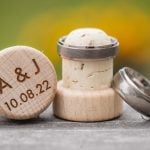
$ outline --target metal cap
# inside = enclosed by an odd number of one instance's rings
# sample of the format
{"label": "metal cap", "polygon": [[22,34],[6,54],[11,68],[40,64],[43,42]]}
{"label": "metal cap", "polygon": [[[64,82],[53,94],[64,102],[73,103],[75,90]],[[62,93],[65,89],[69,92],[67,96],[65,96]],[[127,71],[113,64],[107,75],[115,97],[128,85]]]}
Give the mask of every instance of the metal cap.
{"label": "metal cap", "polygon": [[73,46],[66,46],[65,47],[64,42],[66,38],[67,37],[63,37],[59,39],[57,44],[58,48],[57,47],[58,51],[58,52],[61,56],[72,59],[101,59],[105,58],[112,57],[116,56],[117,54],[119,43],[115,38],[111,37],[110,36],[112,43],[113,44],[101,46],[95,47],[89,47]]}
{"label": "metal cap", "polygon": [[112,85],[113,87],[116,91],[121,97],[126,102],[137,111],[146,116],[150,117],[150,81],[145,77],[136,71],[130,68],[126,67],[122,69],[114,76],[114,79]]}

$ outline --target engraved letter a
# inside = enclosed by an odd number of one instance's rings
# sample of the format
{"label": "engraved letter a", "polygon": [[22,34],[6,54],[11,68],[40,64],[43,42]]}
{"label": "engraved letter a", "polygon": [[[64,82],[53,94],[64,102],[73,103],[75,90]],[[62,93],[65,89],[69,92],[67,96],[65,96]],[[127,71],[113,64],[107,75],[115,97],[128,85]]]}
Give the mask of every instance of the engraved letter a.
{"label": "engraved letter a", "polygon": [[3,89],[7,87],[11,88],[13,87],[1,78],[0,79],[0,94],[3,94]]}

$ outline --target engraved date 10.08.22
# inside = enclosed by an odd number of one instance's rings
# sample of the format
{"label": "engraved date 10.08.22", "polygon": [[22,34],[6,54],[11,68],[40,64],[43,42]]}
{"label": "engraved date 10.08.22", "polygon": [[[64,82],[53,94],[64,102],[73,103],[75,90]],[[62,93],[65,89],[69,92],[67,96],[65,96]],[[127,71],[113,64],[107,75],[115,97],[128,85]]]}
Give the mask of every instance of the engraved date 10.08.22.
{"label": "engraved date 10.08.22", "polygon": [[19,98],[18,99],[14,99],[14,98],[9,100],[9,101],[4,103],[8,110],[11,111],[24,103],[28,102],[28,101],[33,99],[41,94],[45,92],[52,87],[50,86],[48,81],[47,80],[43,80],[45,81],[41,81],[43,82],[41,83],[36,84],[35,89],[36,90],[30,89],[29,89],[24,92],[19,94]]}
{"label": "engraved date 10.08.22", "polygon": [[[36,98],[36,97],[45,92],[49,89],[51,88],[51,87],[48,80],[43,80],[42,82],[35,85],[35,89],[28,88],[27,90],[23,92],[18,95],[18,98],[13,98],[8,101],[4,102],[5,108],[6,106],[8,110],[11,111],[21,105],[27,102],[32,99]],[[28,74],[30,73],[24,72],[24,69],[20,67],[16,67],[18,68],[15,68],[14,72],[16,75],[16,81],[20,83],[20,84],[27,81],[25,80],[31,80],[32,76]],[[6,81],[4,79],[0,78],[0,95],[1,95],[5,92],[6,92],[8,88],[13,89],[13,85],[12,85]],[[35,60],[37,59],[32,59],[32,66],[34,66],[34,75],[38,75],[39,74],[41,70],[37,61]]]}

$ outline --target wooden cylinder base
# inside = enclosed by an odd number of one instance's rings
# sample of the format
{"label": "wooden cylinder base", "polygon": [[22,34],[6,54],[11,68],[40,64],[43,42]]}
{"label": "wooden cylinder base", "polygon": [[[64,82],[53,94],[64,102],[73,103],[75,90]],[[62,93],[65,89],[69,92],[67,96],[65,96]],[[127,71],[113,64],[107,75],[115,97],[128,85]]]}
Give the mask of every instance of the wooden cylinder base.
{"label": "wooden cylinder base", "polygon": [[76,121],[90,122],[95,121],[101,121],[108,120],[116,118],[120,116],[122,112],[122,101],[121,99],[115,92],[112,88],[104,89],[106,90],[92,91],[86,91],[72,90],[68,88],[63,87],[62,85],[62,81],[59,81],[57,87],[57,93],[55,99],[53,103],[53,107],[54,113],[57,117],[62,118],[67,120]]}

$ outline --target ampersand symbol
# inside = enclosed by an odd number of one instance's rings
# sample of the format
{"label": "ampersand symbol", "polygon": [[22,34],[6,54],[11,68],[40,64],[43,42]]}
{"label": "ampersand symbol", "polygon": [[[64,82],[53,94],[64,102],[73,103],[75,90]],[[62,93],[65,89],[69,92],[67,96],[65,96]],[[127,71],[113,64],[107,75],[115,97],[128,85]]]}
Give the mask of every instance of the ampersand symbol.
{"label": "ampersand symbol", "polygon": [[17,80],[20,82],[24,82],[25,80],[30,78],[27,74],[27,73],[22,74],[22,69],[21,68],[17,68],[16,67],[15,72],[18,76],[17,75]]}

